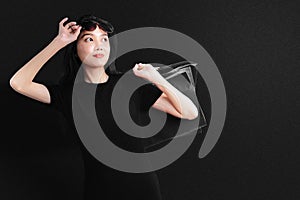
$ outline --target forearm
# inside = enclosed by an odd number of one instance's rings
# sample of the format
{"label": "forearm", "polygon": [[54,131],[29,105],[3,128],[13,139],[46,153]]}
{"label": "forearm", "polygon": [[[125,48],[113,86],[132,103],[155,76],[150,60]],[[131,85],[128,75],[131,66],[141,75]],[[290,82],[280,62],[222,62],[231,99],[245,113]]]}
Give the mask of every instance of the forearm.
{"label": "forearm", "polygon": [[156,73],[151,79],[150,81],[156,85],[167,97],[168,99],[176,110],[181,114],[183,118],[187,118],[192,119],[197,117],[198,115],[198,110],[194,103],[185,95],[175,87],[171,84],[163,77],[158,73]]}
{"label": "forearm", "polygon": [[26,85],[31,83],[39,71],[48,60],[62,48],[65,46],[59,39],[55,38],[51,41],[51,43],[46,46],[43,50],[36,55],[28,62],[16,72],[10,80],[10,83],[12,87],[17,88],[26,87]]}

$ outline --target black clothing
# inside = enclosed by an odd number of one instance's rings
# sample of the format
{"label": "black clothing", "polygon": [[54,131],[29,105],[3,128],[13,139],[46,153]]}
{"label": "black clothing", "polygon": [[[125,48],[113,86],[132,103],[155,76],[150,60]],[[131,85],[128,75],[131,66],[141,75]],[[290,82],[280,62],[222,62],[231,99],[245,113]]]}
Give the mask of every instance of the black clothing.
{"label": "black clothing", "polygon": [[[111,96],[115,85],[122,75],[109,74],[108,82],[96,84],[84,82],[84,81],[73,84],[59,85],[49,85],[45,84],[49,91],[51,98],[51,102],[49,106],[53,107],[63,113],[69,125],[72,133],[75,137],[82,151],[83,160],[85,169],[85,199],[100,199],[147,200],[161,200],[161,196],[159,187],[159,183],[155,172],[143,173],[129,173],[116,170],[103,164],[94,157],[85,147],[78,136],[74,123],[72,109],[72,94],[73,86],[81,88],[84,91],[96,89],[96,93],[94,96],[96,113],[98,118],[98,121],[107,137],[116,145],[126,150],[134,152],[144,152],[142,140],[129,135],[125,133],[115,124],[111,109]],[[130,114],[135,122],[139,125],[143,124],[147,125],[147,113],[152,106],[162,93],[156,86],[148,82],[148,84],[141,87],[135,91],[130,100]],[[132,74],[133,78],[142,79]],[[82,115],[88,115],[85,110]],[[126,86],[124,86],[124,92],[126,92]],[[119,102],[122,103],[122,98]]]}

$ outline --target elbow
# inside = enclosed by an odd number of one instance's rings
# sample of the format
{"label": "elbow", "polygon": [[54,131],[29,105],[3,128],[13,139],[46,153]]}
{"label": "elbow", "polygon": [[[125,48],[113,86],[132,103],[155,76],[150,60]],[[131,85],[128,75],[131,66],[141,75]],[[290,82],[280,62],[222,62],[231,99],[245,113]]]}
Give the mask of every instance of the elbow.
{"label": "elbow", "polygon": [[188,112],[185,116],[186,117],[181,117],[186,119],[189,120],[193,120],[197,118],[198,116],[198,109],[196,108]]}
{"label": "elbow", "polygon": [[9,81],[9,83],[10,87],[14,89],[15,91],[16,85],[16,84],[13,78],[13,76]]}
{"label": "elbow", "polygon": [[190,114],[187,118],[189,120],[193,120],[197,118],[198,117],[198,113],[194,113]]}
{"label": "elbow", "polygon": [[197,107],[193,102],[192,104],[190,104],[187,108],[189,109],[186,109],[185,113],[186,119],[190,120],[194,120],[194,119],[198,118],[199,111]]}
{"label": "elbow", "polygon": [[13,76],[9,81],[9,83],[10,87],[14,89],[14,90],[18,92],[22,90],[22,86],[21,88],[22,85],[17,82],[14,78]]}

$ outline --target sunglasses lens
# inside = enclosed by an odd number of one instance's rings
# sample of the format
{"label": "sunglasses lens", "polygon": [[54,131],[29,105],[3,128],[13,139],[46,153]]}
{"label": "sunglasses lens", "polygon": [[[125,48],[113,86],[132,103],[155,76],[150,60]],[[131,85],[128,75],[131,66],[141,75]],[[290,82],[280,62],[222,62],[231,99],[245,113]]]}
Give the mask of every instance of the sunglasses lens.
{"label": "sunglasses lens", "polygon": [[82,28],[83,30],[92,31],[96,29],[97,25],[96,23],[88,22],[84,23],[82,23]]}

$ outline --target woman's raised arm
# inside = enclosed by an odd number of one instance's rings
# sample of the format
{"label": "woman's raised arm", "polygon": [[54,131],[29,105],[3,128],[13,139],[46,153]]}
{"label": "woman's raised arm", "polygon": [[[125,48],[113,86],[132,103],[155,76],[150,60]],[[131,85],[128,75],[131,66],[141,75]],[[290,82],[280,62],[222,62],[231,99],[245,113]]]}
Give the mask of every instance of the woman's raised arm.
{"label": "woman's raised arm", "polygon": [[39,71],[49,59],[61,49],[70,43],[76,40],[80,32],[81,27],[75,24],[77,22],[70,22],[65,25],[64,24],[69,18],[65,18],[59,22],[59,32],[57,36],[40,52],[36,55],[28,62],[15,73],[10,80],[10,86],[17,92],[36,100],[46,103],[50,103],[51,99],[49,93],[47,89],[44,85],[37,83],[33,82],[34,77],[36,76]]}
{"label": "woman's raised arm", "polygon": [[140,64],[142,63],[134,65],[136,66],[133,69],[134,74],[138,76],[146,79],[156,85],[163,93],[153,105],[153,107],[157,109],[170,114],[176,117],[192,120],[198,117],[198,109],[194,103],[184,94],[167,81],[163,76],[161,76],[159,72],[157,72],[151,64]]}

